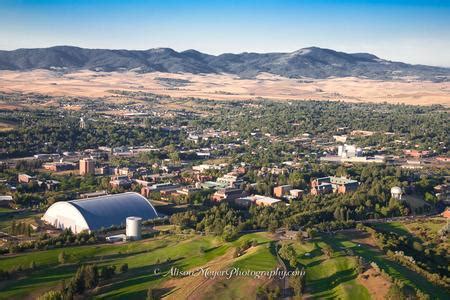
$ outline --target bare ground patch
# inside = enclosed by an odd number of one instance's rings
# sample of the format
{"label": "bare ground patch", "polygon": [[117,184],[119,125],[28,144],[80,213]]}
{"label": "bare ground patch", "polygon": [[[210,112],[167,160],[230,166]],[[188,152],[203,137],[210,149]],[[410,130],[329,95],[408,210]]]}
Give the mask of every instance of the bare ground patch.
{"label": "bare ground patch", "polygon": [[361,274],[357,278],[358,283],[366,287],[369,292],[374,300],[383,300],[386,296],[389,289],[391,285],[391,283],[378,272],[375,269],[371,268]]}

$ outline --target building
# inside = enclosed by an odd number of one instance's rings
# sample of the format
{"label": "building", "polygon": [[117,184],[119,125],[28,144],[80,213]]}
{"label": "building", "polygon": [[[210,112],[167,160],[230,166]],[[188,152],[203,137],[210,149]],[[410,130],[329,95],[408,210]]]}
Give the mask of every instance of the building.
{"label": "building", "polygon": [[142,220],[146,220],[153,219],[158,217],[156,210],[148,200],[137,193],[131,192],[126,193],[116,194],[91,198],[57,202],[50,206],[42,218],[43,221],[59,229],[71,229],[75,234],[85,230],[90,232],[114,226],[124,226],[126,222],[127,217],[133,216],[142,218]]}
{"label": "building", "polygon": [[89,158],[84,158],[79,161],[79,167],[80,175],[84,176],[89,175],[95,175],[95,162],[93,159]]}
{"label": "building", "polygon": [[244,181],[237,175],[232,172],[230,173],[224,175],[224,176],[217,178],[216,182],[220,184],[223,184],[228,187],[237,188],[242,188],[244,183]]}
{"label": "building", "polygon": [[450,193],[450,185],[446,184],[442,184],[435,186],[434,189],[435,194],[438,200],[446,202],[449,202],[446,200],[448,200]]}
{"label": "building", "polygon": [[347,135],[333,135],[333,137],[337,143],[338,142],[345,143],[347,140]]}
{"label": "building", "polygon": [[344,157],[333,155],[325,155],[327,156],[320,157],[320,161],[335,163],[377,163],[381,164],[386,162],[386,158],[384,155],[366,156],[362,156]]}
{"label": "building", "polygon": [[300,189],[291,189],[290,192],[289,191],[291,197],[295,199],[299,199],[302,198],[304,191]]}
{"label": "building", "polygon": [[128,176],[122,175],[120,176],[113,176],[111,181],[109,182],[112,188],[130,188],[132,184],[132,182]]}
{"label": "building", "polygon": [[343,145],[338,146],[338,156],[342,158],[345,158],[358,157],[362,156],[362,149],[360,148],[358,148],[354,145],[349,145],[345,144],[342,146]]}
{"label": "building", "polygon": [[142,187],[141,191],[141,195],[148,197],[153,193],[156,192],[162,192],[169,193],[176,192],[180,187],[181,186],[177,184],[167,183],[158,183],[160,184],[156,184],[149,186]]}
{"label": "building", "polygon": [[111,168],[108,166],[102,166],[98,168],[95,168],[95,175],[110,175],[111,173]]}
{"label": "building", "polygon": [[282,186],[278,186],[273,189],[273,193],[275,197],[282,198],[284,196],[288,195],[289,193],[292,188],[290,185],[280,185]]}
{"label": "building", "polygon": [[450,157],[443,156],[440,156],[436,157],[436,160],[440,162],[449,163],[450,161]]}
{"label": "building", "polygon": [[99,191],[88,193],[79,194],[81,199],[90,198],[101,196],[107,195],[109,193],[105,190],[101,190],[103,191]]}
{"label": "building", "polygon": [[212,200],[216,202],[225,201],[234,201],[235,199],[247,196],[247,194],[244,190],[240,189],[232,188],[221,188],[213,194],[212,199]]}
{"label": "building", "polygon": [[345,177],[341,177],[329,176],[330,177],[317,178],[311,182],[311,194],[314,195],[326,194],[331,192],[335,193],[339,193],[343,194],[349,192],[354,191],[359,187],[359,182],[355,180],[349,179]]}
{"label": "building", "polygon": [[115,168],[114,171],[114,175],[119,175],[119,176],[123,175],[126,176],[133,177],[135,170],[134,168],[124,167],[122,168]]}
{"label": "building", "polygon": [[252,205],[253,204],[259,206],[272,206],[284,203],[283,201],[270,197],[259,195],[254,195],[250,196],[238,198],[235,201],[236,204],[241,206],[248,207]]}
{"label": "building", "polygon": [[23,173],[18,175],[18,182],[21,183],[29,183],[36,180],[36,178],[37,177],[26,174]]}
{"label": "building", "polygon": [[228,184],[221,182],[223,183],[221,183],[214,181],[206,181],[198,184],[202,189],[217,189],[229,187]]}
{"label": "building", "polygon": [[108,236],[104,239],[109,242],[111,243],[122,242],[126,242],[127,238],[125,234],[119,234],[117,235]]}
{"label": "building", "polygon": [[75,163],[69,162],[50,162],[52,163],[47,163],[43,164],[43,168],[46,170],[57,172],[75,169],[76,165]]}
{"label": "building", "polygon": [[58,188],[60,186],[60,182],[55,180],[47,180],[43,182],[40,182],[38,181],[39,186],[46,188],[48,190],[54,190]]}
{"label": "building", "polygon": [[430,151],[426,150],[422,151],[413,149],[406,149],[408,150],[403,150],[403,153],[407,156],[415,158],[420,158],[425,157],[430,155]]}
{"label": "building", "polygon": [[58,153],[55,153],[51,154],[37,154],[33,155],[34,158],[39,160],[46,161],[55,160],[60,158],[60,155]]}
{"label": "building", "polygon": [[9,195],[1,195],[0,198],[0,207],[7,207],[11,206],[11,205],[13,202],[13,197]]}
{"label": "building", "polygon": [[196,193],[200,191],[201,191],[201,189],[194,187],[182,187],[177,189],[176,192],[178,195],[182,195],[187,197],[191,196]]}

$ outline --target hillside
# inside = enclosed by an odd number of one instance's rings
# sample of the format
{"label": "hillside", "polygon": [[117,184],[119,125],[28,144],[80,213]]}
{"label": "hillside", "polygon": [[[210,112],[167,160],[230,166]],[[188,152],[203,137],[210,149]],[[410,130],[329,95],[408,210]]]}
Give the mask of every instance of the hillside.
{"label": "hillside", "polygon": [[262,72],[288,77],[298,78],[303,77],[319,79],[334,77],[355,77],[382,80],[389,80],[412,76],[422,80],[447,81],[450,77],[450,68],[444,68],[409,64],[381,59],[374,55],[366,53],[347,53],[315,47],[304,48],[290,53],[250,53],[210,55],[193,50],[178,52],[169,48],[158,48],[146,50],[127,50],[87,49],[69,46],[58,46],[49,48],[19,49],[11,51],[0,51],[0,70],[9,70],[20,71],[38,69],[47,69],[71,71],[84,69],[109,72],[116,71],[134,70],[143,73],[152,72],[206,74],[228,73],[247,78],[253,78]]}

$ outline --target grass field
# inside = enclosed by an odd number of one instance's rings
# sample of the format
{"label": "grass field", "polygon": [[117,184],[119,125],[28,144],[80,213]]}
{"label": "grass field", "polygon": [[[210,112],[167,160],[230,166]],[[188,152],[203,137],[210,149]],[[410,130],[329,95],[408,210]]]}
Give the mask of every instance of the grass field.
{"label": "grass field", "polygon": [[[120,244],[107,244],[73,247],[9,255],[0,257],[0,268],[7,270],[21,266],[27,268],[33,260],[36,264],[38,269],[26,273],[22,278],[0,282],[0,299],[22,299],[26,297],[35,297],[59,285],[61,280],[70,278],[81,263],[94,263],[100,266],[128,264],[129,268],[127,273],[115,275],[110,281],[102,282],[101,286],[92,291],[92,299],[144,299],[150,286],[169,299],[178,299],[186,292],[196,299],[253,298],[258,287],[268,283],[266,278],[257,279],[250,277],[219,278],[206,280],[183,277],[164,276],[172,266],[185,270],[192,270],[200,267],[231,268],[235,267],[244,270],[274,270],[277,266],[274,236],[268,233],[261,232],[244,235],[232,242],[226,243],[215,237],[190,234],[164,235],[139,241]],[[292,244],[297,254],[298,262],[306,268],[306,293],[313,299],[370,299],[371,296],[366,288],[357,281],[356,256],[362,256],[369,262],[373,261],[392,276],[414,286],[431,295],[433,299],[446,299],[446,292],[434,286],[412,271],[390,260],[377,249],[354,240],[354,233],[344,232],[332,236],[324,235],[309,241],[302,242],[292,241],[283,241]],[[249,241],[257,240],[257,246],[248,248],[244,254],[237,258],[233,257],[233,249]],[[58,264],[58,255],[63,250],[68,255],[68,262],[62,265]],[[329,259],[322,250],[328,244],[334,251]]]}
{"label": "grass field", "polygon": [[[27,277],[6,283],[0,283],[0,299],[17,299],[32,294],[39,294],[53,286],[58,285],[60,281],[71,277],[81,263],[95,263],[100,266],[113,264],[118,267],[125,262],[129,265],[129,272],[114,279],[114,285],[101,288],[94,297],[101,299],[113,299],[118,298],[135,299],[142,298],[150,286],[157,287],[165,278],[159,275],[155,275],[155,269],[160,269],[161,273],[166,272],[171,267],[176,267],[187,270],[204,265],[215,258],[224,255],[227,250],[238,245],[247,239],[255,239],[262,243],[266,243],[269,239],[263,234],[250,234],[243,237],[232,243],[223,243],[217,238],[211,236],[181,235],[169,235],[151,239],[123,244],[71,247],[28,253],[13,256],[1,257],[0,262],[1,268],[6,270],[20,266],[27,268],[33,260],[37,265],[39,269],[30,273]],[[243,266],[250,266],[258,261],[257,257],[261,254],[260,267],[266,266],[267,251],[260,250],[262,252],[248,257],[249,261],[244,260],[239,263]],[[68,257],[68,263],[64,265],[58,265],[58,256],[63,249]],[[260,249],[266,249],[262,244]],[[171,263],[165,263],[168,258]]]}
{"label": "grass field", "polygon": [[327,239],[321,237],[309,242],[294,242],[293,246],[298,256],[298,262],[306,268],[306,293],[315,299],[370,299],[370,295],[366,288],[356,282],[357,273],[355,269],[356,265],[356,258],[352,256],[348,256],[343,252],[336,249],[330,258],[326,257],[322,250],[326,244],[333,246]]}

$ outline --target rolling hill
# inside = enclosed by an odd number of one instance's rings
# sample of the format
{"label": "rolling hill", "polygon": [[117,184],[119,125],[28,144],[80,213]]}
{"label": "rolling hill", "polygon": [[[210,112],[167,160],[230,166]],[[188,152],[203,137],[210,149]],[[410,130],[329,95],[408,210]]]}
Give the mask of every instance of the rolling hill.
{"label": "rolling hill", "polygon": [[445,68],[420,65],[414,65],[381,59],[374,55],[366,53],[347,53],[315,47],[304,48],[290,53],[250,53],[211,55],[194,50],[179,52],[169,48],[158,48],[146,50],[124,50],[90,49],[68,46],[56,46],[48,48],[20,49],[9,51],[0,51],[0,70],[10,70],[21,71],[37,69],[46,69],[68,71],[81,70],[85,69],[97,71],[119,71],[132,70],[144,73],[155,72],[205,74],[220,73],[234,74],[246,78],[252,78],[260,73],[265,72],[286,77],[297,78],[310,78],[321,79],[333,77],[354,77],[383,80],[389,80],[412,76],[420,80],[445,81],[450,80],[450,68]]}

